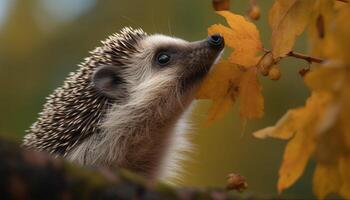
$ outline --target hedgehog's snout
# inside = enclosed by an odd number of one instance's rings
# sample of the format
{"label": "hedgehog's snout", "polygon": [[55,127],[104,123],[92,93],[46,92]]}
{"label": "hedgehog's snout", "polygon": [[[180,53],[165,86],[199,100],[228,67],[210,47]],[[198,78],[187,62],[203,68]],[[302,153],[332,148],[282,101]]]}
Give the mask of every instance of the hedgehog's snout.
{"label": "hedgehog's snout", "polygon": [[210,47],[215,48],[217,48],[221,50],[224,48],[225,43],[224,39],[221,35],[217,34],[215,34],[210,36],[209,36],[207,40],[208,43]]}
{"label": "hedgehog's snout", "polygon": [[206,39],[201,41],[194,42],[192,43],[193,47],[194,47],[189,55],[192,59],[196,60],[200,60],[202,62],[206,62],[204,61],[211,63],[212,60],[217,58],[224,48],[225,47],[225,43],[224,39],[221,35],[217,34],[215,34],[210,36]]}
{"label": "hedgehog's snout", "polygon": [[225,45],[224,38],[220,35],[211,35],[207,39],[190,43],[191,48],[185,53],[182,59],[183,66],[187,66],[182,69],[186,71],[180,73],[185,77],[182,77],[182,81],[181,85],[183,89],[186,88],[191,88],[191,86],[196,84],[200,82],[207,75],[211,68],[216,62],[220,57]]}
{"label": "hedgehog's snout", "polygon": [[206,63],[210,66],[217,58],[223,50],[225,46],[225,42],[223,37],[219,34],[215,34],[210,36],[206,39],[199,42],[194,42],[194,44],[200,44],[198,45],[194,45],[195,47],[194,51],[193,51],[191,56],[198,60],[199,58],[200,62],[202,62]]}

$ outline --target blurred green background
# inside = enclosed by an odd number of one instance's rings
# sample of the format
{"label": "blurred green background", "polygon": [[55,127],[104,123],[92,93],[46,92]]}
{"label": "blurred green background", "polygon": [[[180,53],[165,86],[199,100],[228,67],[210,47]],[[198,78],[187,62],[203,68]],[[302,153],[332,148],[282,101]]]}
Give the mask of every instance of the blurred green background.
{"label": "blurred green background", "polygon": [[[88,55],[88,51],[99,45],[99,41],[105,38],[110,34],[119,30],[124,26],[141,27],[148,33],[160,33],[177,36],[189,40],[198,40],[207,37],[207,28],[214,23],[225,23],[223,19],[214,13],[211,4],[211,0],[150,0],[144,1],[134,0],[0,0],[0,112],[0,133],[13,134],[21,137],[26,129],[36,120],[37,114],[41,109],[47,95],[60,85],[67,74],[76,69],[78,64]],[[250,134],[256,130],[274,124],[288,109],[302,105],[308,94],[302,79],[298,74],[298,70],[308,64],[304,62],[293,59],[285,59],[282,63],[282,79],[276,83],[265,78],[261,78],[265,100],[265,116],[262,120],[249,121],[245,133],[241,135],[241,123],[235,106],[224,119],[209,127],[203,126],[210,103],[202,100],[193,115],[194,130],[191,138],[196,146],[190,162],[185,163],[185,171],[183,185],[198,186],[213,186],[224,187],[226,180],[226,176],[232,172],[238,173],[246,177],[249,185],[248,194],[253,193],[266,198],[277,195],[276,187],[279,166],[282,158],[285,142],[271,139],[263,140],[256,139]],[[311,163],[303,176],[294,186],[283,193],[281,197],[309,199],[313,198],[311,186],[311,182],[313,163]],[[272,4],[272,0],[257,1],[261,8],[262,18],[256,23],[261,33],[261,37],[265,46],[269,48],[270,29],[267,23],[268,10]],[[248,0],[235,0],[231,5],[231,10],[237,13],[244,14],[248,8]],[[296,45],[295,49],[301,52],[306,52],[307,44],[303,35]]]}

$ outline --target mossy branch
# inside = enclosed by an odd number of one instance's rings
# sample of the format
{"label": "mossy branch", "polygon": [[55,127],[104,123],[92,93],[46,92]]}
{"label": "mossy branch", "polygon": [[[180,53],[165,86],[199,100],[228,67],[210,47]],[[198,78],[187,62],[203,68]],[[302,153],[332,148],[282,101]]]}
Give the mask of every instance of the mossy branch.
{"label": "mossy branch", "polygon": [[208,189],[178,188],[159,183],[149,183],[133,174],[124,170],[103,168],[89,168],[77,166],[60,159],[55,159],[44,153],[37,152],[21,149],[17,143],[0,136],[0,194],[3,199],[187,199],[242,199],[233,193],[228,192],[223,189]]}

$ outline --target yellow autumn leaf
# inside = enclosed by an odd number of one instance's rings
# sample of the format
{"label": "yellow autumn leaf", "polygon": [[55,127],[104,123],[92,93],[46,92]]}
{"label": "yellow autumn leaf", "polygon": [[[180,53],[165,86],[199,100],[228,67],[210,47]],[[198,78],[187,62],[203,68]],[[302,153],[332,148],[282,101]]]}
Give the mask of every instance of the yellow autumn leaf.
{"label": "yellow autumn leaf", "polygon": [[320,129],[324,131],[318,134],[317,143],[317,147],[315,157],[317,163],[317,167],[322,168],[321,167],[329,169],[326,174],[314,173],[314,179],[319,179],[318,181],[314,181],[313,184],[314,191],[319,199],[325,199],[329,193],[337,193],[346,199],[350,199],[350,175],[349,171],[350,167],[350,158],[349,154],[350,150],[350,137],[349,132],[350,114],[350,95],[348,90],[349,82],[345,82],[339,91],[339,87],[334,93],[332,104],[338,105],[332,115],[328,114],[325,116],[331,118],[332,122],[331,124],[327,123],[321,121],[322,125],[330,127],[326,129]]}
{"label": "yellow autumn leaf", "polygon": [[346,68],[344,67],[323,65],[322,67],[312,71],[312,72],[307,74],[304,79],[307,86],[311,89],[315,91],[334,91],[339,90],[342,85],[343,85],[346,78],[346,73],[347,75]]}
{"label": "yellow autumn leaf", "polygon": [[315,148],[315,145],[312,139],[312,135],[307,132],[303,130],[299,130],[294,136],[288,143],[285,149],[284,155],[283,157],[282,164],[279,170],[278,191],[281,193],[285,189],[291,186],[303,173],[307,163]]}
{"label": "yellow autumn leaf", "polygon": [[313,179],[313,189],[318,199],[325,199],[329,193],[338,193],[346,198],[349,197],[349,186],[350,174],[348,171],[350,164],[350,159],[346,146],[344,139],[339,121],[335,121],[332,126],[327,131],[322,133],[318,133],[317,138],[317,148],[315,154],[315,158],[317,163],[316,168]]}
{"label": "yellow autumn leaf", "polygon": [[272,35],[271,39],[272,51],[274,58],[283,57],[291,51],[294,45],[297,36],[303,32],[311,17],[313,7],[316,1],[317,0],[276,0],[269,13],[269,23],[272,29]]}
{"label": "yellow autumn leaf", "polygon": [[310,47],[312,55],[318,57],[323,58],[328,56],[325,53],[324,48],[329,37],[328,30],[326,30],[326,27],[331,23],[334,18],[334,7],[335,1],[333,0],[317,0],[315,4],[315,5],[308,29],[308,38],[310,42]]}
{"label": "yellow autumn leaf", "polygon": [[348,67],[342,66],[332,66],[331,63],[321,65],[320,67],[314,70],[305,77],[305,81],[308,86],[315,91],[325,92],[332,97],[330,104],[324,115],[323,119],[319,120],[320,124],[317,134],[317,146],[315,156],[317,164],[316,170],[314,175],[313,188],[316,195],[319,199],[325,199],[329,193],[338,193],[346,199],[350,198],[350,174],[347,169],[350,169],[350,157],[348,152],[350,151],[350,129],[349,125],[350,121],[350,93],[349,89],[350,84]]}
{"label": "yellow autumn leaf", "polygon": [[225,18],[230,27],[229,28],[220,24],[216,24],[208,28],[208,33],[211,34],[219,33],[225,38],[225,42],[227,46],[234,49],[233,53],[230,55],[229,60],[234,63],[244,66],[252,66],[256,64],[259,58],[256,54],[263,49],[262,44],[260,40],[259,32],[254,24],[250,22],[242,16],[234,14],[228,11],[221,11],[217,13]]}
{"label": "yellow autumn leaf", "polygon": [[350,197],[350,175],[349,171],[350,163],[350,158],[348,153],[346,141],[345,142],[342,127],[340,121],[334,121],[333,125],[327,131],[323,132],[317,134],[317,148],[315,154],[315,158],[317,163],[316,168],[313,179],[313,189],[318,199],[325,199],[329,193],[337,193],[341,195],[347,199]]}
{"label": "yellow autumn leaf", "polygon": [[263,129],[257,131],[252,134],[256,137],[263,139],[267,137],[277,138],[282,139],[289,139],[294,135],[296,128],[297,130],[298,121],[302,115],[303,113],[299,110],[301,109],[294,109],[296,110],[291,110],[286,113],[276,124],[275,126],[267,127]]}
{"label": "yellow autumn leaf", "polygon": [[313,190],[317,197],[322,200],[323,199],[328,195],[326,194],[338,192],[339,188],[340,188],[342,179],[340,173],[339,173],[337,164],[332,164],[326,165],[318,164],[316,167],[313,177]]}
{"label": "yellow autumn leaf", "polygon": [[213,102],[208,114],[208,122],[210,123],[221,118],[234,103],[238,96],[240,100],[240,116],[245,119],[259,118],[263,115],[264,107],[264,100],[261,91],[261,86],[257,78],[257,69],[253,67],[247,69],[240,67],[225,60],[223,60],[218,64],[217,64],[211,73],[207,77],[202,84],[199,89],[196,96],[199,99],[211,99]]}
{"label": "yellow autumn leaf", "polygon": [[314,93],[307,101],[306,106],[288,111],[274,127],[269,127],[260,131],[255,132],[254,135],[258,137],[263,138],[268,136],[276,138],[287,139],[291,138],[288,143],[285,150],[282,163],[279,171],[278,190],[280,192],[289,187],[301,176],[310,157],[313,153],[316,145],[315,140],[315,133],[318,129],[319,125],[318,123],[323,117],[326,109],[332,97],[326,93]]}
{"label": "yellow autumn leaf", "polygon": [[258,118],[262,117],[262,116],[264,112],[264,99],[261,92],[262,88],[258,80],[257,75],[257,68],[253,67],[250,68],[246,70],[242,75],[239,85],[239,90],[240,108],[239,106],[240,112],[240,116],[245,119],[251,119]]}
{"label": "yellow autumn leaf", "polygon": [[[284,57],[292,50],[297,36],[301,34],[308,25],[311,38],[313,56],[324,58],[327,62],[312,66],[311,70],[305,77],[305,84],[311,89],[312,94],[308,99],[305,106],[289,110],[275,125],[253,133],[257,137],[262,138],[271,137],[288,140],[279,172],[278,191],[281,192],[295,183],[301,177],[311,156],[316,160],[316,167],[313,180],[313,190],[319,199],[325,199],[329,193],[335,192],[346,198],[350,198],[350,141],[350,78],[349,68],[350,64],[350,26],[344,26],[350,18],[350,4],[335,8],[333,0],[276,0],[270,11],[269,22],[272,29],[272,49],[271,64],[266,65],[268,69],[280,57]],[[220,63],[205,80],[198,93],[198,98],[208,98],[213,100],[213,104],[210,110],[209,121],[215,120],[223,116],[226,111],[234,104],[235,100],[239,97],[240,107],[240,117],[247,119],[262,117],[264,100],[261,94],[261,86],[258,80],[257,73],[258,69],[266,76],[265,67],[257,67],[258,58],[257,53],[263,49],[259,37],[259,33],[254,25],[241,16],[228,12],[217,12],[227,20],[229,27],[218,24],[209,27],[209,34],[219,33],[224,36],[227,46],[232,48],[233,52],[227,61]]]}
{"label": "yellow autumn leaf", "polygon": [[350,163],[350,158],[347,154],[347,156],[341,157],[339,160],[339,168],[340,176],[342,177],[342,181],[343,181],[341,186],[340,189],[339,193],[346,199],[350,199],[350,169],[349,171]]}
{"label": "yellow autumn leaf", "polygon": [[258,30],[254,24],[250,22],[242,16],[234,14],[228,11],[221,11],[217,13],[225,18],[230,27],[219,24],[212,25],[208,30],[208,34],[221,34],[224,38],[227,46],[233,48],[233,51],[227,60],[223,60],[218,64],[214,68],[201,85],[196,96],[199,99],[211,99],[213,102],[208,114],[208,122],[210,123],[221,118],[233,105],[239,96],[240,102],[240,117],[247,119],[258,118],[263,115],[264,107],[264,100],[261,91],[261,86],[258,80],[257,73],[258,70],[256,65],[259,59],[257,53],[263,49]]}
{"label": "yellow autumn leaf", "polygon": [[[328,61],[315,69],[305,77],[305,81],[308,87],[315,91],[326,91],[334,96],[334,104],[340,106],[336,114],[334,122],[331,126],[331,132],[326,139],[319,141],[326,141],[318,145],[317,168],[315,172],[313,185],[314,191],[319,199],[325,199],[328,194],[334,192],[338,193],[346,199],[350,199],[350,158],[349,154],[350,148],[350,93],[349,89],[350,85],[350,73],[349,69],[350,57],[350,40],[349,38],[350,30],[349,26],[344,26],[347,22],[350,16],[350,5],[343,5],[336,13],[332,15],[333,19],[328,16],[330,23],[325,23],[325,37],[321,40],[314,40],[314,48],[320,49],[313,51],[316,55],[321,55],[327,57]],[[336,159],[335,164],[329,165],[330,158]],[[329,12],[331,8],[323,8]],[[325,168],[323,174],[320,169]],[[339,179],[334,180],[335,176]],[[325,18],[327,19],[327,14]]]}
{"label": "yellow autumn leaf", "polygon": [[196,97],[199,99],[211,99],[213,102],[208,114],[208,122],[210,123],[221,118],[234,103],[237,96],[238,87],[242,71],[237,65],[233,64],[226,60],[221,60],[208,75],[201,85],[197,93]]}
{"label": "yellow autumn leaf", "polygon": [[343,135],[343,139],[345,143],[346,149],[350,149],[350,107],[350,91],[348,88],[349,84],[350,85],[349,81],[348,84],[344,87],[346,87],[342,92],[341,99],[342,97],[342,108],[340,113],[339,114],[339,125],[341,128],[342,133]]}
{"label": "yellow autumn leaf", "polygon": [[323,47],[324,55],[336,61],[348,64],[350,63],[350,51],[349,53],[350,45],[350,39],[349,35],[350,31],[350,26],[348,25],[347,25],[350,18],[350,6],[348,3],[346,6],[342,7],[342,8],[337,14],[334,20],[329,25],[328,31],[329,37],[326,37],[326,39],[325,43]]}
{"label": "yellow autumn leaf", "polygon": [[[300,34],[306,26],[305,13],[299,12],[310,7],[309,13],[313,13],[309,30],[312,46],[313,56],[323,56],[327,61],[317,65],[313,65],[312,69],[305,77],[305,83],[312,91],[312,95],[307,101],[305,107],[289,110],[285,116],[274,126],[263,129],[254,133],[255,136],[260,138],[271,137],[289,140],[285,150],[283,160],[279,172],[278,188],[280,192],[289,187],[301,176],[307,163],[311,156],[315,157],[316,167],[313,179],[313,189],[318,199],[325,199],[329,193],[337,193],[346,199],[350,199],[350,125],[350,73],[349,69],[350,63],[350,26],[344,26],[350,18],[350,4],[334,8],[334,3],[330,0],[304,1],[289,1],[277,0],[270,12],[270,23],[275,34],[283,34],[284,37],[273,37],[273,46],[279,44],[272,49],[275,57],[281,56],[289,52],[294,43],[296,35]],[[284,23],[288,24],[289,28],[297,28],[292,35],[289,29],[284,29]],[[301,19],[303,24],[298,23]]]}

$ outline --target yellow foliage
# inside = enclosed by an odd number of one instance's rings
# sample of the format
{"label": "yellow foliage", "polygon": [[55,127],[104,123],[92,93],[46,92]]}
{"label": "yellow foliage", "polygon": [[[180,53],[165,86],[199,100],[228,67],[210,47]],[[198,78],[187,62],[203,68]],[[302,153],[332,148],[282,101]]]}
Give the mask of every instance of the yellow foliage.
{"label": "yellow foliage", "polygon": [[324,49],[323,51],[324,46],[328,39],[329,35],[325,33],[325,25],[331,23],[331,22],[334,18],[334,0],[318,0],[315,4],[314,11],[312,16],[310,20],[310,24],[308,27],[308,38],[310,42],[311,50],[312,54],[322,58],[328,56],[324,55]]}
{"label": "yellow foliage", "polygon": [[225,18],[230,27],[229,28],[220,24],[213,25],[208,29],[208,33],[211,34],[219,33],[225,38],[225,42],[227,46],[234,49],[233,53],[229,56],[229,60],[233,63],[238,64],[244,66],[252,66],[256,64],[259,58],[257,55],[257,52],[262,50],[262,44],[260,40],[259,32],[254,24],[250,22],[242,16],[234,14],[228,11],[221,11],[217,13]]}
{"label": "yellow foliage", "polygon": [[329,58],[331,58],[339,62],[343,62],[343,64],[349,64],[350,62],[349,50],[350,44],[350,39],[349,35],[350,31],[350,26],[348,25],[350,17],[350,6],[348,3],[347,5],[343,7],[338,11],[337,15],[331,23],[327,24],[328,25],[328,29],[329,37],[327,37],[328,40],[326,41],[325,46],[323,49],[325,51],[325,55]]}
{"label": "yellow foliage", "polygon": [[306,84],[315,91],[325,92],[333,97],[328,108],[328,112],[324,113],[323,119],[320,121],[321,125],[317,133],[318,134],[317,147],[315,154],[317,163],[317,167],[314,176],[313,188],[319,199],[324,199],[330,192],[337,192],[345,198],[350,199],[350,175],[349,171],[350,167],[350,130],[349,126],[350,122],[350,91],[349,93],[350,81],[349,66],[335,66],[323,65],[305,77]]}
{"label": "yellow foliage", "polygon": [[243,73],[239,66],[233,64],[226,60],[222,60],[221,62],[217,64],[213,70],[212,70],[204,81],[199,90],[197,94],[197,98],[202,99],[211,99],[213,102],[213,104],[209,111],[208,116],[208,122],[213,122],[213,121],[221,118],[234,103],[236,99],[238,92],[238,87],[240,78]]}
{"label": "yellow foliage", "polygon": [[[261,93],[262,88],[257,77],[258,72],[274,80],[278,80],[280,76],[280,71],[277,65],[280,59],[286,56],[291,51],[298,36],[308,27],[312,56],[323,58],[326,62],[312,65],[312,70],[305,75],[305,84],[311,89],[311,95],[307,100],[305,106],[289,110],[275,125],[255,132],[254,136],[261,138],[271,137],[288,140],[279,172],[278,191],[281,192],[295,183],[301,177],[310,158],[315,158],[316,166],[313,179],[313,189],[318,199],[325,199],[329,193],[338,193],[346,199],[350,199],[350,42],[350,27],[348,23],[350,16],[350,3],[340,5],[332,0],[275,0],[269,14],[269,23],[272,29],[272,51],[267,53],[262,57],[257,56],[263,49],[256,26],[241,16],[227,11],[216,12],[225,18],[230,27],[219,24],[211,26],[208,30],[209,34],[219,33],[224,36],[226,45],[234,50],[227,60],[222,60],[212,71],[201,86],[197,95],[199,99],[213,99],[213,104],[209,112],[209,121],[211,122],[222,117],[238,98],[240,103],[240,116],[245,119],[260,118],[264,113],[264,99]],[[310,61],[306,56],[295,56]]]}
{"label": "yellow foliage", "polygon": [[337,165],[332,164],[330,165],[319,165],[321,164],[317,165],[314,173],[313,182],[313,189],[315,193],[319,199],[323,199],[325,198],[327,194],[332,193],[338,192],[338,188],[340,188],[341,184],[341,176],[338,171]]}
{"label": "yellow foliage", "polygon": [[286,147],[281,167],[279,173],[279,177],[278,188],[279,192],[290,186],[301,176],[308,161],[315,148],[315,143],[316,133],[319,128],[319,123],[323,118],[324,113],[326,112],[325,108],[330,103],[331,96],[325,93],[314,93],[308,100],[305,107],[289,110],[274,127],[269,127],[254,133],[255,137],[264,138],[268,136],[283,139],[290,139]]}
{"label": "yellow foliage", "polygon": [[252,67],[243,73],[239,84],[240,109],[240,116],[247,119],[259,118],[263,116],[264,110],[264,99],[261,93],[262,88],[257,78],[257,68],[253,67]]}
{"label": "yellow foliage", "polygon": [[208,118],[208,122],[210,123],[221,118],[232,107],[238,96],[240,100],[240,116],[245,119],[250,119],[262,117],[264,108],[264,100],[261,92],[262,88],[258,80],[257,74],[258,70],[256,65],[259,60],[257,53],[263,49],[260,39],[259,33],[255,25],[240,15],[236,15],[228,11],[221,11],[216,13],[226,18],[230,28],[220,24],[213,25],[208,30],[210,35],[218,33],[224,37],[226,45],[234,49],[233,51],[227,60],[223,60],[218,64],[214,68],[204,81],[200,87],[196,97],[199,99],[211,99],[213,104],[209,111]]}
{"label": "yellow foliage", "polygon": [[296,37],[302,33],[308,23],[312,13],[312,8],[316,0],[276,0],[269,13],[269,23],[272,29],[272,36],[271,41],[273,58],[283,57],[292,50],[295,42]]}
{"label": "yellow foliage", "polygon": [[[314,27],[309,29],[312,37],[311,41],[314,48],[319,48],[312,51],[315,56],[324,56],[328,61],[319,65],[305,76],[305,83],[312,90],[313,94],[307,101],[305,107],[291,110],[274,126],[263,129],[253,134],[258,137],[263,138],[268,136],[276,138],[290,139],[286,147],[282,164],[279,173],[278,189],[280,192],[289,187],[301,176],[310,157],[313,156],[317,162],[313,180],[313,189],[316,195],[320,199],[325,199],[329,193],[338,193],[346,199],[350,199],[350,104],[350,42],[350,26],[344,26],[350,18],[350,5],[344,6],[337,10],[332,6],[327,7],[324,5],[333,5],[330,1],[320,0],[315,11],[318,12],[318,16],[324,15],[322,23],[322,30]],[[318,24],[319,17],[314,17],[312,22]],[[334,17],[329,19],[328,14]],[[318,32],[322,31],[322,35]]]}

